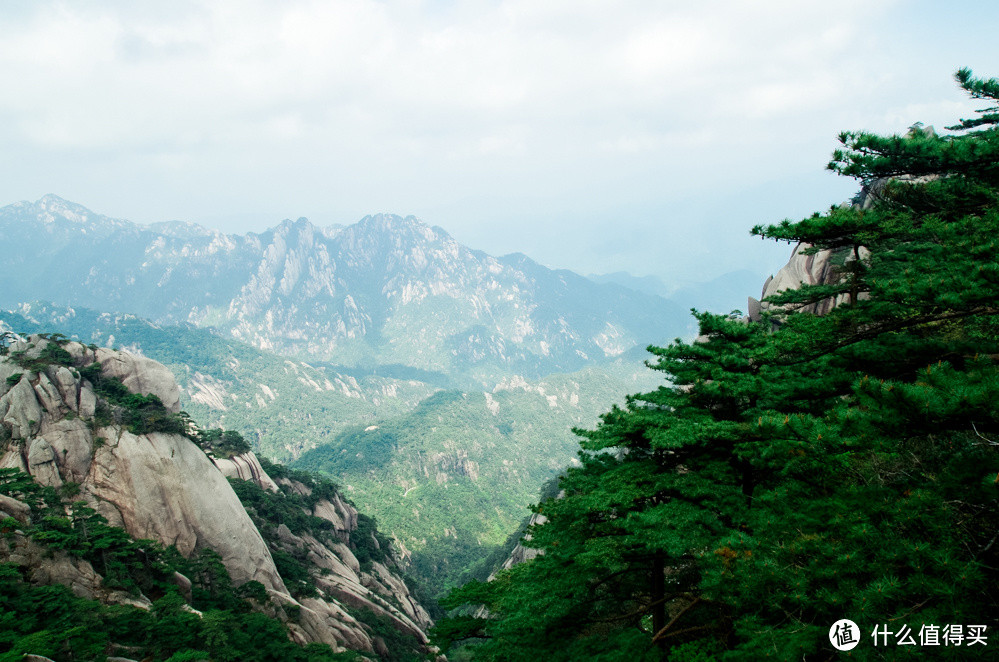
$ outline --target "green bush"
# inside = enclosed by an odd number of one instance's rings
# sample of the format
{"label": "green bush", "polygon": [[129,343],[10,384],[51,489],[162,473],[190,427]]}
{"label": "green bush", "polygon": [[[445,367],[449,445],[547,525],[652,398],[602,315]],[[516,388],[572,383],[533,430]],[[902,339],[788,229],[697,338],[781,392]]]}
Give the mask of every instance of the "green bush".
{"label": "green bush", "polygon": [[102,398],[104,402],[99,402],[95,411],[95,422],[100,425],[115,423],[125,426],[134,434],[145,434],[153,432],[175,433],[184,435],[188,434],[188,422],[182,415],[173,413],[166,409],[159,397],[153,394],[144,395],[133,393],[117,378],[103,375],[101,364],[95,362],[81,369],[80,373],[83,378],[91,382],[97,395]]}
{"label": "green bush", "polygon": [[74,360],[72,355],[55,341],[49,341],[35,359],[27,356],[27,350],[10,352],[11,359],[21,367],[34,372],[43,370],[50,365],[74,366]]}
{"label": "green bush", "polygon": [[212,429],[200,430],[196,435],[196,441],[204,450],[212,452],[215,456],[228,458],[252,451],[250,445],[239,432],[228,430],[223,430],[219,428]]}

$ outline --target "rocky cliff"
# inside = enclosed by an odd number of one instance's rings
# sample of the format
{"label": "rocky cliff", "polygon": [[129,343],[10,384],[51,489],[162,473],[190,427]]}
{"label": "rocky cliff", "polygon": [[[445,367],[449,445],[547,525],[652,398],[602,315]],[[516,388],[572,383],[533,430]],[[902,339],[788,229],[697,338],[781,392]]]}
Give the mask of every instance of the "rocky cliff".
{"label": "rocky cliff", "polygon": [[[385,645],[357,614],[369,611],[421,644],[431,620],[400,577],[392,550],[384,550],[377,562],[360,563],[354,551],[379,544],[372,531],[358,531],[359,514],[349,502],[327,488],[321,496],[312,495],[313,487],[291,475],[274,481],[251,451],[215,458],[184,433],[168,429],[183,419],[179,413],[179,388],[167,368],[147,358],[34,335],[9,345],[0,357],[0,468],[19,469],[38,483],[71,493],[135,539],[151,539],[175,547],[184,557],[206,548],[218,553],[235,585],[258,581],[270,596],[268,611],[286,622],[292,638],[300,643],[324,642],[339,650],[377,651]],[[119,595],[102,587],[101,577],[84,561],[64,555],[48,559],[33,542],[23,536],[0,543],[0,561],[24,567],[34,582],[67,584],[77,595],[149,608],[146,597]],[[297,535],[243,504],[234,489],[244,482],[275,497],[305,494],[308,510],[302,513],[320,534],[301,532]],[[300,559],[309,576],[294,583],[309,583],[315,590],[303,591],[287,583],[275,563],[275,554]],[[0,519],[10,516],[22,522],[31,516],[28,505],[0,494]],[[136,420],[120,402],[138,408],[145,418]],[[117,402],[110,394],[108,384],[124,386]]]}

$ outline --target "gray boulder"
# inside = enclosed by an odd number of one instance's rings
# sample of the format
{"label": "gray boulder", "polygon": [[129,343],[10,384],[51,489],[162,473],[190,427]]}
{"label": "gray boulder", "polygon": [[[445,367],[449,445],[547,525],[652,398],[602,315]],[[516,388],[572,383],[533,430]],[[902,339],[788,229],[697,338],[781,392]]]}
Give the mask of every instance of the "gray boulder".
{"label": "gray boulder", "polygon": [[96,361],[100,363],[105,376],[116,377],[132,392],[144,395],[152,394],[157,396],[170,412],[180,412],[180,389],[171,372],[163,365],[151,359],[124,352],[101,348],[96,351]]}

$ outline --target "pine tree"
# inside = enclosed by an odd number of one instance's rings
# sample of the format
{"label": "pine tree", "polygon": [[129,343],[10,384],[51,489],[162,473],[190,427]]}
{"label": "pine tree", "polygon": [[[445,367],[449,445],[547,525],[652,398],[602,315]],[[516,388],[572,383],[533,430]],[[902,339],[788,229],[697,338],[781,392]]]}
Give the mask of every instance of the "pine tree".
{"label": "pine tree", "polygon": [[[999,569],[999,365],[999,109],[991,106],[942,135],[918,126],[898,137],[845,132],[829,168],[859,180],[871,204],[841,207],[792,223],[753,228],[757,235],[831,251],[840,268],[835,282],[803,287],[771,297],[772,310],[760,324],[700,313],[701,341],[652,349],[651,368],[664,372],[668,384],[607,413],[594,431],[582,431],[581,467],[569,470],[561,484],[564,495],[536,507],[549,520],[529,532],[544,555],[499,574],[494,582],[469,584],[451,595],[450,606],[483,604],[489,616],[449,620],[439,631],[442,645],[464,638],[479,659],[509,660],[829,658],[828,627],[844,616],[859,623],[865,640],[854,652],[859,658],[893,658],[921,652],[917,647],[874,647],[869,635],[876,624],[918,631],[924,625],[979,624],[988,626],[989,646],[999,646],[999,603],[993,590]],[[973,97],[999,103],[999,80],[980,80],[961,69],[956,80]],[[832,297],[840,303],[823,317],[800,310]],[[949,646],[936,652],[962,660],[969,652]]]}

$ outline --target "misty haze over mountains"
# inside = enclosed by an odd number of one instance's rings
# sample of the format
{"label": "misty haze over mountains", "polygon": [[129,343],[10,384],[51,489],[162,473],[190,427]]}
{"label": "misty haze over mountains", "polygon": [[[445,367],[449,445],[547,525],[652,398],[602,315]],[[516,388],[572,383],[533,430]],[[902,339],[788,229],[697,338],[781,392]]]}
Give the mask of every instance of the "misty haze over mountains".
{"label": "misty haze over mountains", "polygon": [[[0,208],[0,238],[10,251],[0,302],[5,307],[36,300],[137,314],[161,323],[189,322],[213,327],[259,348],[352,366],[399,364],[430,371],[482,376],[511,371],[534,376],[579,369],[585,365],[693,332],[688,309],[699,295],[696,290],[667,291],[649,279],[637,279],[622,273],[588,279],[566,270],[551,270],[518,253],[495,258],[457,243],[443,229],[429,226],[414,217],[371,215],[350,226],[315,227],[307,219],[287,220],[261,234],[229,235],[191,223],[171,222],[143,226],[99,214],[50,194],[35,202],[20,202]],[[739,272],[719,279],[730,286],[709,288],[720,294],[707,308],[728,312],[752,290],[729,296],[743,281],[760,282]]]}

